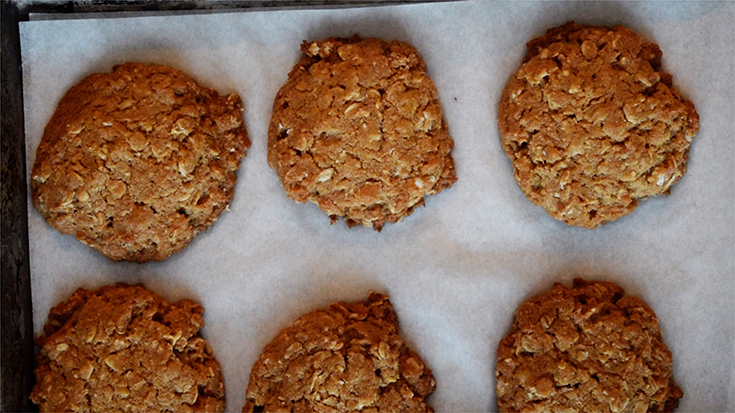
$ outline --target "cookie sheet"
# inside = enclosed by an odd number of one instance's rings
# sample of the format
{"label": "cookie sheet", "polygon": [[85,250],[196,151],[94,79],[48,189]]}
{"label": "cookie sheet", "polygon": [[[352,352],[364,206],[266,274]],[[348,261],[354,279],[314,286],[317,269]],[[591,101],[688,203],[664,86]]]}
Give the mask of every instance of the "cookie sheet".
{"label": "cookie sheet", "polygon": [[[87,75],[127,61],[155,62],[177,67],[202,83],[223,93],[239,92],[245,104],[245,119],[253,145],[242,162],[231,210],[180,254],[158,264],[113,263],[75,240],[52,229],[31,206],[28,213],[35,332],[41,332],[49,308],[81,286],[91,288],[120,281],[141,282],[170,299],[193,298],[205,306],[205,334],[224,370],[229,411],[241,410],[250,369],[265,344],[299,315],[337,300],[365,300],[370,289],[390,294],[400,319],[402,334],[433,370],[439,387],[430,402],[439,412],[482,412],[495,410],[494,361],[497,343],[510,327],[515,308],[523,301],[559,282],[569,285],[574,276],[613,281],[647,301],[658,314],[666,341],[674,356],[675,378],[685,393],[679,412],[735,411],[735,166],[732,134],[735,94],[735,2],[682,2],[464,2],[357,8],[238,12],[233,13],[43,20],[21,23],[27,162],[29,172],[43,129],[65,91]],[[674,86],[697,106],[702,128],[692,143],[688,173],[667,196],[646,200],[630,216],[591,231],[558,223],[524,197],[513,179],[511,163],[500,148],[496,113],[501,90],[524,56],[525,42],[569,20],[590,24],[625,24],[662,47],[664,69],[674,75]],[[334,224],[312,204],[300,205],[288,199],[266,161],[267,129],[275,95],[300,55],[301,41],[356,34],[408,41],[420,51],[438,88],[454,146],[458,183],[428,201],[400,224],[386,225],[382,232]]]}

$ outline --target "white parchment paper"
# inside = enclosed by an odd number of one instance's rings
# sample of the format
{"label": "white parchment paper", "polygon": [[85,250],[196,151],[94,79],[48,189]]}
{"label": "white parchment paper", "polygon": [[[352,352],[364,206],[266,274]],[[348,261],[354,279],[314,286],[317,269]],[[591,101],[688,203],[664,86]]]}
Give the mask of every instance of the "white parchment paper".
{"label": "white parchment paper", "polygon": [[[75,240],[52,229],[32,207],[29,212],[34,328],[40,333],[50,307],[69,296],[79,286],[91,288],[120,281],[141,282],[172,300],[189,297],[206,306],[204,335],[224,369],[229,411],[240,411],[251,366],[267,342],[301,314],[335,301],[365,299],[370,289],[391,294],[401,322],[402,334],[433,370],[439,387],[430,401],[438,412],[482,412],[495,410],[494,356],[498,342],[511,325],[514,310],[521,302],[561,281],[569,285],[574,276],[613,281],[647,301],[659,316],[665,339],[674,356],[675,377],[685,393],[680,412],[735,411],[735,145],[732,137],[735,94],[735,3],[731,2],[462,2],[353,9],[269,11],[218,14],[22,22],[21,28],[28,172],[44,127],[63,94],[85,76],[127,61],[154,62],[171,65],[223,93],[238,92],[246,103],[245,118],[253,145],[242,163],[232,208],[183,252],[159,264],[114,263]],[[496,122],[497,105],[503,86],[521,62],[527,41],[569,20],[590,24],[627,25],[662,47],[664,69],[673,74],[675,87],[695,104],[701,118],[701,130],[692,143],[688,174],[673,188],[671,196],[645,200],[632,215],[592,231],[571,227],[554,220],[524,197],[513,179],[511,164],[501,149]],[[447,122],[457,147],[453,150],[459,181],[400,223],[386,226],[381,233],[365,228],[348,228],[342,221],[330,227],[328,217],[315,206],[298,204],[288,199],[266,161],[267,128],[275,95],[299,57],[300,42],[355,34],[408,41],[420,51],[439,90]]]}

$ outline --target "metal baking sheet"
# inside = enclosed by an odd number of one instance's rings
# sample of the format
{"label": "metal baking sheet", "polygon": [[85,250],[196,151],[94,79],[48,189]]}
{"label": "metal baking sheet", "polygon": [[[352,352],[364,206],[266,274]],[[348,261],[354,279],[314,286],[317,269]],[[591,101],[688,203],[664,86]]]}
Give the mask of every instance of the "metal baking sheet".
{"label": "metal baking sheet", "polygon": [[[439,387],[430,400],[437,411],[476,412],[495,411],[494,360],[497,343],[510,326],[515,308],[524,300],[560,281],[569,285],[574,276],[613,281],[647,301],[657,313],[674,360],[675,377],[685,393],[679,412],[735,411],[733,373],[735,369],[735,181],[733,127],[735,2],[452,2],[381,7],[96,18],[33,21],[20,23],[27,163],[30,170],[43,129],[64,92],[85,76],[130,60],[172,65],[221,93],[240,93],[246,106],[245,120],[253,144],[242,164],[231,210],[180,254],[158,264],[113,263],[74,239],[54,231],[31,206],[28,215],[34,332],[40,332],[49,309],[81,286],[91,288],[120,281],[141,282],[170,299],[193,298],[206,307],[204,332],[224,370],[229,411],[241,410],[250,368],[267,342],[301,314],[334,301],[365,299],[370,289],[390,294],[401,321],[402,335],[433,370]],[[623,24],[661,45],[664,69],[673,74],[675,87],[695,104],[701,118],[701,130],[692,143],[688,174],[673,187],[671,196],[645,200],[632,215],[592,231],[558,223],[524,197],[513,179],[511,164],[500,147],[495,115],[502,87],[523,59],[526,41],[569,20],[600,25]],[[408,41],[420,51],[437,86],[455,147],[458,182],[399,224],[385,226],[382,232],[334,224],[315,206],[289,201],[266,161],[267,129],[276,92],[299,57],[301,41],[356,34]]]}

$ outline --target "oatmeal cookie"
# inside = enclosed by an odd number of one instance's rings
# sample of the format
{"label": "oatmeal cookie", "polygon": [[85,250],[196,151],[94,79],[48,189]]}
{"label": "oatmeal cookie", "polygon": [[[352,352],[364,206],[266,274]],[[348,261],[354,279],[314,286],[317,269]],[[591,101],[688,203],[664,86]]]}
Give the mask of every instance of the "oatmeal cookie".
{"label": "oatmeal cookie", "polygon": [[366,303],[333,303],[325,310],[316,310],[299,318],[293,325],[281,331],[266,347],[252,370],[246,394],[247,400],[242,413],[265,412],[393,412],[434,412],[425,399],[436,389],[435,381],[430,370],[415,352],[408,348],[398,334],[398,318],[387,295],[371,293]]}
{"label": "oatmeal cookie", "polygon": [[671,186],[684,175],[691,140],[699,128],[699,118],[692,103],[682,98],[672,86],[672,76],[660,70],[662,53],[656,44],[644,41],[630,29],[618,26],[611,28],[583,26],[570,22],[528,42],[526,60],[505,87],[499,106],[499,127],[503,148],[513,163],[515,178],[525,195],[534,203],[545,208],[551,216],[568,224],[591,229],[632,212],[639,199],[659,194],[668,194]]}
{"label": "oatmeal cookie", "polygon": [[576,278],[571,289],[557,283],[551,291],[532,298],[517,309],[510,333],[500,341],[497,352],[496,390],[499,412],[611,412],[623,413],[672,412],[684,393],[673,383],[672,354],[664,343],[656,315],[648,305],[636,297],[626,296],[622,288],[610,282],[589,282]]}
{"label": "oatmeal cookie", "polygon": [[216,91],[199,86],[181,71],[160,65],[125,64],[114,67],[112,73],[94,74],[84,79],[65,94],[48,124],[38,148],[31,178],[32,203],[49,224],[65,234],[73,234],[81,241],[112,259],[141,262],[162,260],[186,247],[193,237],[214,223],[232,199],[237,169],[250,144],[242,118],[242,103],[238,95],[219,96]]}
{"label": "oatmeal cookie", "polygon": [[69,299],[50,310],[44,334],[36,340],[41,349],[37,357],[38,365],[35,371],[37,381],[30,398],[44,412],[93,412],[115,411],[124,412],[223,412],[225,408],[224,382],[219,366],[205,340],[200,336],[199,331],[204,325],[201,306],[189,300],[182,300],[172,304],[160,296],[139,285],[118,284],[94,290],[78,289]]}
{"label": "oatmeal cookie", "polygon": [[350,226],[358,224],[380,230],[385,222],[397,222],[424,203],[424,197],[450,187],[456,180],[453,160],[450,153],[453,143],[444,120],[437,90],[427,73],[423,60],[412,46],[398,41],[387,42],[373,38],[363,39],[356,36],[350,39],[335,39],[301,44],[302,58],[289,74],[289,79],[276,95],[268,140],[268,163],[276,172],[288,196],[299,202],[313,201],[335,221],[342,216]]}

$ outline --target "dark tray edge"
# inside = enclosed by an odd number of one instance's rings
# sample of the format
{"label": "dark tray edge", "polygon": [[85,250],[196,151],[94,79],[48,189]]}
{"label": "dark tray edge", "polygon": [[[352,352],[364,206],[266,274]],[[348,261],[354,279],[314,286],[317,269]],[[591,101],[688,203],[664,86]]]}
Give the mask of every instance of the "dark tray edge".
{"label": "dark tray edge", "polygon": [[26,181],[21,59],[18,22],[28,18],[15,2],[2,2],[0,10],[2,47],[0,58],[1,67],[0,134],[2,162],[0,168],[0,180],[2,188],[0,194],[1,220],[0,226],[1,250],[0,269],[2,298],[0,348],[1,407],[3,412],[32,411],[34,406],[28,398],[33,385],[34,351],[33,342],[32,309],[28,249],[27,198]]}

